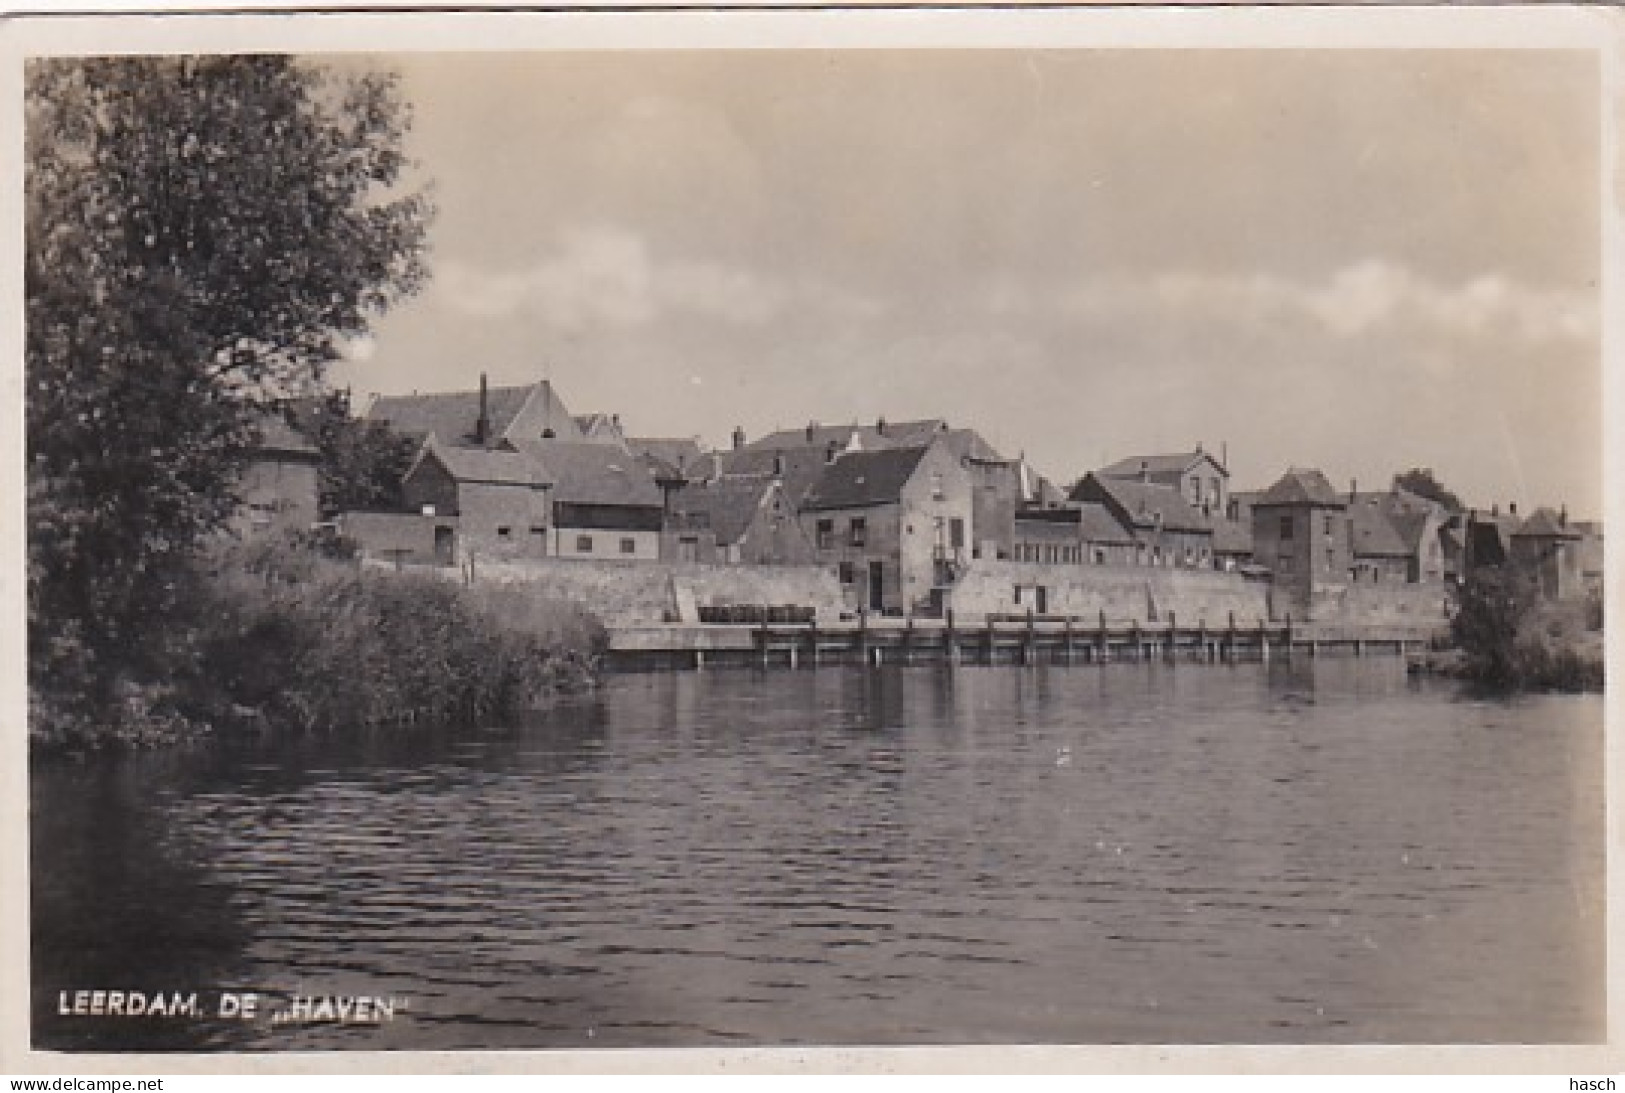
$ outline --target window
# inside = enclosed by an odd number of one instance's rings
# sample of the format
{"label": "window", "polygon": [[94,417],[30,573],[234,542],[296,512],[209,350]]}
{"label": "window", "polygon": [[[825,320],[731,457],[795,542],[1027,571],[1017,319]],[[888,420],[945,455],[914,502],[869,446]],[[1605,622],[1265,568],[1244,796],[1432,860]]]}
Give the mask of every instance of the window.
{"label": "window", "polygon": [[854,547],[862,547],[866,545],[866,518],[856,517],[851,520],[849,531],[849,544]]}
{"label": "window", "polygon": [[533,536],[545,536],[547,532],[547,528],[544,526],[531,526],[529,529],[529,533]]}
{"label": "window", "polygon": [[933,472],[931,478],[931,489],[932,499],[938,501],[944,500],[945,496],[943,476],[940,472]]}
{"label": "window", "polygon": [[950,546],[956,550],[963,548],[965,541],[965,526],[963,518],[955,517],[949,520],[949,538]]}
{"label": "window", "polygon": [[1017,585],[1014,588],[1013,602],[1017,605],[1021,605],[1021,595],[1022,591],[1021,586]]}
{"label": "window", "polygon": [[1290,574],[1294,572],[1294,558],[1290,555],[1280,555],[1277,567],[1280,573],[1285,574]]}
{"label": "window", "polygon": [[847,585],[853,584],[855,580],[855,571],[852,562],[843,561],[838,564],[838,574],[840,583]]}
{"label": "window", "polygon": [[1294,522],[1291,514],[1280,516],[1279,525],[1279,539],[1286,541],[1293,539],[1294,535]]}
{"label": "window", "polygon": [[834,547],[834,523],[832,519],[819,519],[816,524],[816,545],[818,549],[827,550]]}
{"label": "window", "polygon": [[633,538],[627,537],[620,538],[619,547],[621,554],[636,554],[636,542]]}
{"label": "window", "polygon": [[1094,562],[1097,566],[1106,564],[1106,552],[1104,548],[1096,547],[1094,550]]}
{"label": "window", "polygon": [[585,535],[579,535],[576,540],[576,548],[579,553],[591,553],[593,550],[593,540],[591,536]]}
{"label": "window", "polygon": [[1325,552],[1326,568],[1329,572],[1335,568],[1336,551],[1334,547],[1328,546]]}
{"label": "window", "polygon": [[1333,514],[1327,513],[1324,518],[1324,529],[1326,537],[1332,537],[1335,533],[1335,522]]}
{"label": "window", "polygon": [[507,526],[499,526],[496,530],[499,539],[509,539],[511,536],[511,527]]}

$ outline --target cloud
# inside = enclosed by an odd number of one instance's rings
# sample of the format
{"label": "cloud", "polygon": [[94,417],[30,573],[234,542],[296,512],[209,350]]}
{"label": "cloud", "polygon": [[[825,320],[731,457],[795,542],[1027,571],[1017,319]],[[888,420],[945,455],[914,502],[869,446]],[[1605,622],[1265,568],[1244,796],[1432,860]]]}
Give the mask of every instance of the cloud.
{"label": "cloud", "polygon": [[[1599,319],[1596,295],[1571,289],[1530,286],[1499,274],[1486,273],[1455,284],[1441,283],[1400,264],[1375,259],[1349,264],[1319,282],[1300,282],[1265,273],[1220,274],[1173,271],[1134,281],[1120,278],[1089,279],[1052,296],[1053,305],[1065,314],[1095,322],[1134,316],[1168,322],[1199,320],[1243,327],[1285,323],[1305,324],[1338,340],[1396,333],[1463,339],[1509,338],[1529,344],[1587,340],[1597,336]],[[1002,313],[1041,305],[1042,295],[1023,295],[1006,282],[987,289],[988,307]]]}
{"label": "cloud", "polygon": [[555,328],[572,331],[588,328],[638,326],[681,314],[696,315],[734,324],[761,324],[777,316],[787,304],[789,292],[773,280],[750,270],[702,260],[661,260],[652,254],[641,236],[616,226],[598,226],[565,232],[558,250],[525,269],[496,271],[455,259],[444,260],[437,270],[436,289],[447,308],[474,318],[497,319],[530,312]]}

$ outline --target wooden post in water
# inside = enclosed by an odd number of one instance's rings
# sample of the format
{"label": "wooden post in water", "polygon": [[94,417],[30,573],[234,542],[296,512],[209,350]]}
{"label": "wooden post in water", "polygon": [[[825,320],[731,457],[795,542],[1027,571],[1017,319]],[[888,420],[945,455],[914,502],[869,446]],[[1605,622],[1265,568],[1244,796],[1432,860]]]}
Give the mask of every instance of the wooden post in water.
{"label": "wooden post in water", "polygon": [[757,633],[761,667],[765,669],[769,667],[770,653],[770,636],[768,626],[768,614],[765,605],[760,616],[761,620]]}
{"label": "wooden post in water", "polygon": [[1261,656],[1262,660],[1266,663],[1270,660],[1270,654],[1267,625],[1264,619],[1260,617],[1258,625],[1258,634]]}
{"label": "wooden post in water", "polygon": [[1144,659],[1145,651],[1142,645],[1139,625],[1137,620],[1131,620],[1130,633],[1130,639],[1131,645],[1134,650],[1135,659]]}
{"label": "wooden post in water", "polygon": [[808,637],[809,649],[809,655],[811,666],[815,669],[819,667],[819,648],[818,629],[815,615],[813,620],[809,625]]}
{"label": "wooden post in water", "polygon": [[1069,614],[1064,617],[1063,638],[1065,663],[1070,666],[1073,662],[1073,627],[1072,616]]}
{"label": "wooden post in water", "polygon": [[954,614],[952,608],[948,608],[945,612],[945,655],[949,666],[957,666],[959,662],[959,651],[954,622]]}
{"label": "wooden post in water", "polygon": [[1286,659],[1290,661],[1292,657],[1294,640],[1293,636],[1292,619],[1290,612],[1285,615],[1285,649]]}
{"label": "wooden post in water", "polygon": [[1022,656],[1024,665],[1032,665],[1036,659],[1036,647],[1035,618],[1033,609],[1029,607],[1027,612],[1026,629]]}
{"label": "wooden post in water", "polygon": [[867,628],[867,611],[861,607],[858,615],[859,627],[858,638],[860,657],[860,663],[867,667],[870,661]]}
{"label": "wooden post in water", "polygon": [[1198,647],[1200,659],[1210,661],[1214,659],[1213,650],[1209,647],[1205,622],[1205,617],[1201,617],[1198,624]]}
{"label": "wooden post in water", "polygon": [[1106,663],[1109,659],[1107,625],[1105,613],[1102,608],[1099,612],[1097,639],[1097,650],[1099,663]]}
{"label": "wooden post in water", "polygon": [[902,647],[901,662],[906,665],[912,664],[914,625],[912,611],[905,615],[905,628],[902,640]]}
{"label": "wooden post in water", "polygon": [[1228,627],[1226,636],[1224,640],[1223,653],[1223,658],[1233,664],[1235,657],[1235,636],[1236,632],[1234,611],[1230,610],[1228,614]]}
{"label": "wooden post in water", "polygon": [[1178,634],[1177,617],[1176,612],[1170,611],[1165,652],[1165,659],[1171,662],[1176,659]]}
{"label": "wooden post in water", "polygon": [[995,621],[990,613],[986,618],[985,646],[986,650],[986,662],[990,667],[995,663],[996,647]]}

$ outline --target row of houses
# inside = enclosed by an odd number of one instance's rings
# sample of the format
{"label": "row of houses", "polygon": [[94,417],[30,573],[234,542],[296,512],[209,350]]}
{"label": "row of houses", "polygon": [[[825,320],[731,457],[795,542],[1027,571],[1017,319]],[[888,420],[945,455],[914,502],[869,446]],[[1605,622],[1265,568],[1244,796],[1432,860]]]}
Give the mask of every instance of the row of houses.
{"label": "row of houses", "polygon": [[[1135,566],[1220,570],[1272,581],[1281,593],[1306,602],[1330,584],[1428,583],[1455,580],[1471,566],[1516,556],[1540,562],[1549,595],[1574,595],[1587,584],[1591,554],[1600,581],[1600,529],[1568,524],[1566,514],[1542,510],[1525,519],[1450,513],[1433,501],[1402,490],[1339,492],[1318,469],[1290,469],[1265,491],[1232,491],[1226,461],[1198,444],[1189,452],[1128,457],[1088,473],[1063,492],[1019,457],[1005,458],[974,430],[933,419],[778,430],[753,440],[738,428],[726,449],[707,451],[695,439],[628,436],[616,414],[573,415],[548,380],[519,387],[490,387],[483,378],[475,391],[376,398],[365,416],[415,440],[419,453],[404,478],[402,512],[342,514],[341,530],[375,558],[445,565],[565,558],[751,565],[824,565],[837,573],[853,607],[893,613],[939,611],[963,569],[981,560],[1056,567]],[[256,472],[260,493],[297,480],[308,460],[279,429],[277,470]],[[283,509],[296,521],[307,516],[303,503]]]}

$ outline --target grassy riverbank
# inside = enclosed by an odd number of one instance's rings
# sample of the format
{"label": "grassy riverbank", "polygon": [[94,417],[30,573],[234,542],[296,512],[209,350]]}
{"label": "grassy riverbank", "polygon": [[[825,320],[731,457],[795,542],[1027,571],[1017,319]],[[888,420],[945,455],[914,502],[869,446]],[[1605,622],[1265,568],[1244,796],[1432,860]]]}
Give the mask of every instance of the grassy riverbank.
{"label": "grassy riverbank", "polygon": [[602,625],[579,606],[500,588],[468,589],[429,575],[371,571],[286,543],[252,543],[220,551],[195,576],[187,611],[151,637],[142,672],[126,671],[100,698],[37,680],[30,688],[30,740],[37,750],[76,750],[160,744],[212,733],[238,731],[328,731],[432,722],[487,724],[512,718],[561,694],[592,688],[606,639]]}

